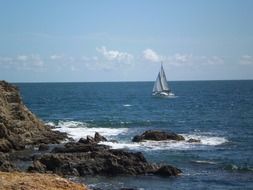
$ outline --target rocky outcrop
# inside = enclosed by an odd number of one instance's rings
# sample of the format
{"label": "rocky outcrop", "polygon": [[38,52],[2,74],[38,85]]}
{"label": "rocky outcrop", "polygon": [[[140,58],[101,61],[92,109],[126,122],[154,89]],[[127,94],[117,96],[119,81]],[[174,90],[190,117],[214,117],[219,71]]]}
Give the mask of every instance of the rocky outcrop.
{"label": "rocky outcrop", "polygon": [[44,190],[48,189],[55,190],[85,190],[89,189],[86,186],[72,182],[69,180],[60,177],[56,175],[32,173],[14,172],[0,172],[0,188],[6,190],[35,190],[33,189],[40,190]]}
{"label": "rocky outcrop", "polygon": [[80,143],[89,144],[93,143],[94,144],[98,143],[102,141],[108,141],[105,137],[101,136],[98,132],[95,132],[95,134],[94,138],[90,136],[87,136],[85,140],[85,138],[80,138],[78,142]]}
{"label": "rocky outcrop", "polygon": [[58,143],[67,137],[67,135],[59,132],[53,131],[47,126],[42,123],[23,103],[20,96],[18,88],[4,81],[0,81],[0,152],[8,152],[12,150],[17,150],[24,149],[26,145],[30,145],[44,143],[44,144],[53,143]]}
{"label": "rocky outcrop", "polygon": [[165,176],[172,176],[179,175],[182,171],[172,166],[167,165],[163,166],[158,165],[149,163],[145,158],[141,152],[130,152],[123,150],[112,150],[109,146],[97,144],[93,142],[89,143],[85,140],[84,143],[80,142],[74,143],[75,142],[68,143],[63,147],[59,147],[52,150],[52,152],[41,156],[34,159],[33,166],[29,167],[29,171],[34,172],[51,172],[56,173],[62,175],[73,175],[77,176],[94,175],[104,175],[108,176],[117,175],[134,175],[153,174]]}
{"label": "rocky outcrop", "polygon": [[16,171],[17,169],[14,164],[10,161],[9,155],[4,153],[0,152],[0,171],[9,172]]}
{"label": "rocky outcrop", "polygon": [[143,134],[139,135],[137,135],[131,140],[134,142],[139,142],[147,140],[159,141],[166,140],[173,140],[180,141],[185,140],[183,136],[177,134],[172,132],[167,132],[152,130],[147,130],[149,131],[145,131]]}

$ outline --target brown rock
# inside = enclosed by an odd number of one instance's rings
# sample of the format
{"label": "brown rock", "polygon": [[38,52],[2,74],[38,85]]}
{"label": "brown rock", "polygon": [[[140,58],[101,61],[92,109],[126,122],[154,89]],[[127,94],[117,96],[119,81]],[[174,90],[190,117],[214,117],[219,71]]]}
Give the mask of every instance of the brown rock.
{"label": "brown rock", "polygon": [[17,150],[24,149],[26,144],[27,145],[45,143],[45,144],[52,143],[58,143],[67,137],[67,135],[63,133],[53,131],[47,126],[46,126],[32,113],[29,110],[23,103],[19,93],[18,88],[4,81],[0,81],[0,152],[8,152],[13,150]]}
{"label": "brown rock", "polygon": [[20,190],[35,190],[33,189],[40,190],[46,190],[44,189],[53,190],[87,190],[88,188],[84,185],[75,183],[63,178],[56,175],[48,174],[29,173],[17,172],[0,172],[0,179],[1,189],[8,190],[15,190],[13,189]]}

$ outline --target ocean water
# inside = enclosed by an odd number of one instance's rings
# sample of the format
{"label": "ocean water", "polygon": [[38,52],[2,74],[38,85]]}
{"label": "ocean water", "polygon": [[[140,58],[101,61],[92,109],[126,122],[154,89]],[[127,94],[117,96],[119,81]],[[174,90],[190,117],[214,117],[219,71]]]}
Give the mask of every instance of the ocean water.
{"label": "ocean water", "polygon": [[[51,125],[56,126],[58,130],[66,132],[75,139],[89,135],[93,135],[96,131],[110,139],[115,139],[119,143],[105,143],[115,149],[124,148],[133,151],[141,151],[150,162],[170,164],[180,168],[183,172],[182,176],[167,178],[152,176],[121,176],[113,177],[93,176],[73,179],[87,184],[91,187],[106,189],[118,189],[124,187],[132,187],[144,190],[159,189],[163,190],[174,189],[253,189],[253,81],[216,81],[170,82],[171,87],[176,96],[175,98],[157,98],[151,96],[153,82],[84,83],[21,83],[15,84],[20,88],[23,100],[30,109],[45,122]],[[172,131],[183,135],[186,139],[193,138],[200,139],[202,143],[173,142],[169,141],[136,143],[131,142],[132,137],[150,129]]]}

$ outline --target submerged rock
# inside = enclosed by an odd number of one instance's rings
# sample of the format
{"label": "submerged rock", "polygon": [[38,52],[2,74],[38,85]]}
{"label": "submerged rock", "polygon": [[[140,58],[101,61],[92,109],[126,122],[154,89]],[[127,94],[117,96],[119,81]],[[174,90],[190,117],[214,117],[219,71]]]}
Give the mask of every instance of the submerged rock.
{"label": "submerged rock", "polygon": [[96,175],[104,175],[108,176],[119,175],[137,175],[152,174],[172,176],[180,174],[182,171],[172,166],[161,166],[147,162],[147,161],[141,152],[130,152],[123,150],[112,150],[109,146],[97,144],[93,142],[89,143],[72,142],[67,144],[63,147],[54,148],[52,152],[41,156],[34,159],[33,166],[29,167],[29,171],[34,172],[51,172],[56,173],[62,175],[73,175],[77,176]]}
{"label": "submerged rock", "polygon": [[0,152],[9,152],[13,150],[19,150],[24,149],[26,145],[31,145],[44,143],[45,144],[54,143],[58,143],[68,136],[64,133],[53,131],[47,126],[42,123],[23,103],[21,98],[19,92],[18,88],[4,81],[0,81]]}
{"label": "submerged rock", "polygon": [[187,140],[187,142],[192,143],[200,143],[202,141],[198,139],[194,139],[190,138],[191,139]]}
{"label": "submerged rock", "polygon": [[139,135],[137,135],[131,140],[134,142],[139,142],[147,140],[159,141],[166,140],[173,140],[180,141],[185,140],[183,136],[177,134],[172,132],[167,132],[152,130],[147,130],[149,131],[145,131],[143,134]]}

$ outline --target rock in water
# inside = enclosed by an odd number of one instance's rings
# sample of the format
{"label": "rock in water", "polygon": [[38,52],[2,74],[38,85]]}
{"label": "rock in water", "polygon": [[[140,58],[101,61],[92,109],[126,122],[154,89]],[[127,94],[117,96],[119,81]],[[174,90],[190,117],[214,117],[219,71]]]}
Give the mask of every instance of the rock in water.
{"label": "rock in water", "polygon": [[198,139],[189,138],[191,139],[187,140],[187,142],[192,143],[200,143],[202,141]]}
{"label": "rock in water", "polygon": [[149,131],[145,131],[143,134],[139,135],[137,135],[131,140],[134,142],[139,142],[147,140],[159,141],[166,140],[174,140],[178,141],[185,140],[183,136],[177,134],[172,132],[167,132],[152,130],[147,130]]}
{"label": "rock in water", "polygon": [[24,149],[26,145],[38,144],[45,143],[43,144],[54,143],[58,143],[67,137],[67,135],[59,132],[53,131],[47,126],[42,123],[23,103],[19,92],[18,88],[4,81],[0,81],[0,152],[8,152],[12,150],[17,150]]}

